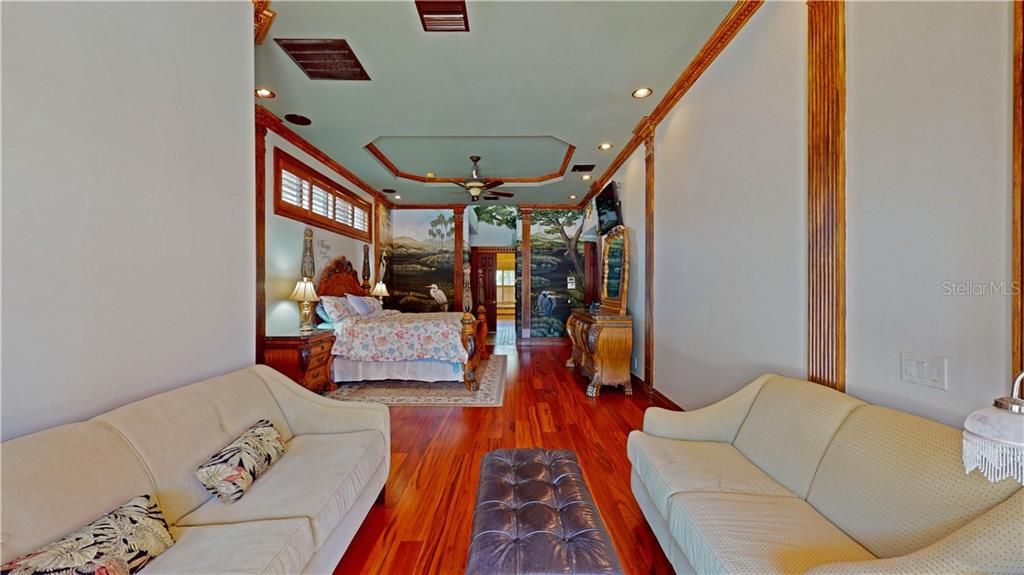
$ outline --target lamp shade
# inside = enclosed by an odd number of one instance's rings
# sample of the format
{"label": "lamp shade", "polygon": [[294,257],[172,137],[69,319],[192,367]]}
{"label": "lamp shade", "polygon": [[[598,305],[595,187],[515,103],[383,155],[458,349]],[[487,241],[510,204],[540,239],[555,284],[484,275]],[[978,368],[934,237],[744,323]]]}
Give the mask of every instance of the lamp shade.
{"label": "lamp shade", "polygon": [[382,281],[378,281],[375,285],[371,291],[369,296],[378,297],[388,297],[389,295],[385,283]]}
{"label": "lamp shade", "polygon": [[1024,485],[1024,408],[1024,402],[1019,397],[1021,383],[1024,379],[1024,372],[1015,381],[1012,396],[996,399],[995,406],[982,408],[969,415],[964,424],[963,439],[963,463],[967,472],[977,469],[992,483],[1011,477]]}
{"label": "lamp shade", "polygon": [[297,283],[295,288],[289,297],[292,300],[302,302],[312,302],[319,301],[319,297],[317,295],[312,281],[307,278],[304,278]]}

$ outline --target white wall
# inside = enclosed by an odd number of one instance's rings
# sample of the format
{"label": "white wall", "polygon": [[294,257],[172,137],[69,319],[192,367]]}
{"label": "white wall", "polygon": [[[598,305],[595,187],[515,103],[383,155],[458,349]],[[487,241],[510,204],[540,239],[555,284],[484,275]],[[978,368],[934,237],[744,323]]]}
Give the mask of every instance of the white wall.
{"label": "white wall", "polygon": [[124,403],[253,363],[255,325],[252,89],[253,83],[252,8],[248,3],[5,3],[2,26],[3,121],[3,294],[2,435],[4,439],[94,415]]}
{"label": "white wall", "polygon": [[[943,281],[1009,281],[1011,238],[1011,107],[1012,3],[855,3],[849,3],[847,21],[848,93],[848,392],[865,400],[882,403],[959,426],[968,413],[1009,392],[1010,297],[1001,295],[957,297],[943,295]],[[942,391],[906,383],[900,380],[899,351],[918,352],[949,357],[949,390]]]}
{"label": "white wall", "polygon": [[806,377],[806,10],[803,3],[766,3],[657,128],[655,172],[655,292],[655,387],[686,409],[698,408],[722,398],[767,371]]}
{"label": "white wall", "polygon": [[613,179],[618,185],[619,199],[622,205],[623,224],[627,227],[630,247],[630,271],[627,295],[627,309],[633,320],[633,332],[631,364],[631,372],[642,380],[644,378],[645,362],[644,352],[645,338],[645,327],[646,253],[645,249],[646,217],[646,177],[645,150],[642,144],[614,175]]}
{"label": "white wall", "polygon": [[[299,311],[297,303],[288,299],[299,278],[305,228],[310,227],[314,232],[314,255],[317,281],[328,263],[338,257],[345,256],[354,266],[361,278],[365,242],[288,218],[274,214],[274,147],[281,149],[372,204],[373,198],[350,182],[273,132],[269,130],[266,137],[266,206],[265,255],[266,335],[284,335],[297,333],[299,325]],[[375,260],[373,244],[370,242],[371,282],[374,278]],[[314,323],[320,321],[314,315]]]}

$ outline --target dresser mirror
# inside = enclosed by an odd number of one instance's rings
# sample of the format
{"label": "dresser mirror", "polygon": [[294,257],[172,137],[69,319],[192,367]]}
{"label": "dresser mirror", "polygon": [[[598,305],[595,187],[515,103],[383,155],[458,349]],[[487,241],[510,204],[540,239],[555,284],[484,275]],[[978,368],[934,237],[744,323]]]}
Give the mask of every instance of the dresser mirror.
{"label": "dresser mirror", "polygon": [[620,226],[614,228],[604,237],[603,248],[603,270],[601,286],[601,313],[622,315],[626,314],[626,306],[629,271],[629,244],[626,226]]}

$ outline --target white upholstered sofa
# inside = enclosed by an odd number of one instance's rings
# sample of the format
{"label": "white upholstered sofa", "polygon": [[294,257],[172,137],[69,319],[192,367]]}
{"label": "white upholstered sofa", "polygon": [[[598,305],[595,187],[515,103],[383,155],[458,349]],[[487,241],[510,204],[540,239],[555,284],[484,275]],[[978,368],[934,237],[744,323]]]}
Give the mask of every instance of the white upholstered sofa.
{"label": "white upholstered sofa", "polygon": [[[374,404],[341,402],[316,396],[267,366],[255,366],[167,392],[124,406],[84,422],[68,424],[2,443],[2,530],[0,549],[4,563],[78,529],[137,495],[155,494],[177,543],[144,568],[144,573],[331,573],[385,484],[390,464],[390,432],[388,407]],[[269,419],[286,440],[286,452],[237,503],[225,504],[207,493],[194,475],[194,469],[260,419]]]}
{"label": "white upholstered sofa", "polygon": [[992,485],[976,472],[967,476],[961,462],[961,433],[957,429],[899,411],[873,405],[816,384],[767,374],[716,404],[687,413],[654,408],[647,410],[642,430],[629,435],[627,451],[632,465],[632,492],[677,573],[1013,573],[1024,574],[1024,491],[1011,479]]}

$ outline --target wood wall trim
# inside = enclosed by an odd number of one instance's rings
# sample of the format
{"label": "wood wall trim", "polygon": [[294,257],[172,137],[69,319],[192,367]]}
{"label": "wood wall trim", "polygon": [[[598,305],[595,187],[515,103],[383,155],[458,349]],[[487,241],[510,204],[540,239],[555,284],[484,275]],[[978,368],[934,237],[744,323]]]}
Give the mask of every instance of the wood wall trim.
{"label": "wood wall trim", "polygon": [[645,381],[634,374],[631,374],[631,382],[634,388],[641,391],[646,395],[651,406],[677,411],[684,411],[684,409]]}
{"label": "wood wall trim", "polygon": [[530,339],[531,309],[531,292],[532,272],[531,268],[532,262],[531,256],[532,208],[520,208],[520,219],[522,223],[522,238],[520,246],[521,252],[520,256],[521,262],[521,311],[522,331],[520,335],[521,339]]}
{"label": "wood wall trim", "polygon": [[637,148],[643,143],[642,130],[645,124],[650,123],[655,127],[662,121],[749,20],[754,13],[760,8],[764,0],[739,0],[725,17],[692,61],[684,70],[656,106],[649,117],[642,118],[638,123],[630,140],[625,144],[609,166],[592,184],[590,190],[578,204],[580,208],[586,205],[610,180]]}
{"label": "wood wall trim", "polygon": [[456,304],[461,310],[463,308],[464,268],[464,214],[465,206],[461,206],[453,209],[454,245],[454,278],[453,285],[454,297]]}
{"label": "wood wall trim", "polygon": [[[363,147],[380,162],[389,171],[397,178],[423,183],[446,183],[461,182],[466,178],[456,177],[428,177],[403,171],[377,146],[372,142]],[[502,177],[496,176],[480,178],[484,182],[496,181],[500,180],[507,183],[539,183],[559,178],[564,176],[576,148],[572,144],[568,145],[559,169],[553,172],[541,176],[521,177]]]}
{"label": "wood wall trim", "polygon": [[257,105],[255,111],[257,124],[265,127],[329,168],[378,201],[389,207],[394,207],[392,202],[382,193],[371,186],[341,164],[284,124],[282,120],[265,107]]}
{"label": "wood wall trim", "polygon": [[846,375],[846,180],[845,123],[846,117],[845,48],[845,0],[812,0],[807,3],[808,23],[808,298],[808,379],[840,391],[845,391]]}
{"label": "wood wall trim", "polygon": [[1024,296],[1021,292],[1024,288],[1024,3],[1018,0],[1014,2],[1013,65],[1013,183],[1012,278],[1015,288],[1012,303],[1012,372],[1014,376],[1024,371]]}
{"label": "wood wall trim", "polygon": [[645,149],[645,282],[644,304],[645,312],[644,365],[644,382],[649,390],[653,390],[655,385],[654,361],[655,321],[654,299],[655,295],[655,266],[654,262],[655,250],[655,230],[654,213],[655,191],[655,125],[649,121],[644,123],[643,138]]}
{"label": "wood wall trim", "polygon": [[264,345],[266,329],[265,259],[266,189],[266,151],[265,140],[267,132],[267,127],[258,123],[255,126],[255,223],[256,245],[256,307],[255,346],[255,364],[264,363]]}

